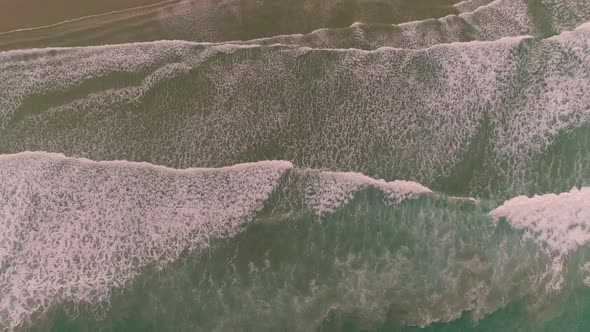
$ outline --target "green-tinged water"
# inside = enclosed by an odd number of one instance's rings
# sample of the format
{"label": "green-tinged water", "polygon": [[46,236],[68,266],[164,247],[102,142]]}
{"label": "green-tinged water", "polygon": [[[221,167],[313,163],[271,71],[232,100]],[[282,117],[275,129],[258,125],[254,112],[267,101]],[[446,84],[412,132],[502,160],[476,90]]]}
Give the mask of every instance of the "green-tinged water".
{"label": "green-tinged water", "polygon": [[[407,325],[427,326],[426,331],[495,331],[500,330],[551,331],[560,326],[573,330],[584,330],[589,291],[583,285],[581,272],[567,272],[567,288],[556,294],[545,291],[549,258],[533,243],[521,240],[521,235],[504,222],[497,224],[485,216],[487,211],[469,202],[451,202],[445,199],[423,199],[393,207],[384,205],[381,192],[369,190],[357,194],[352,203],[320,221],[309,213],[283,210],[264,213],[234,238],[215,242],[211,248],[199,253],[185,254],[175,263],[161,270],[148,269],[131,286],[112,295],[108,312],[67,307],[58,309],[39,329],[72,330],[160,331],[165,330],[251,331],[415,331]],[[576,270],[590,252],[582,250],[568,263]],[[269,202],[276,203],[277,197],[272,197]]]}
{"label": "green-tinged water", "polygon": [[90,17],[69,17],[81,9],[75,6],[62,13],[70,21],[54,23],[49,15],[25,21],[51,25],[0,33],[0,331],[590,331],[590,32],[590,3],[585,0],[410,0],[169,1],[107,13],[144,2],[134,0],[132,5],[93,4]]}

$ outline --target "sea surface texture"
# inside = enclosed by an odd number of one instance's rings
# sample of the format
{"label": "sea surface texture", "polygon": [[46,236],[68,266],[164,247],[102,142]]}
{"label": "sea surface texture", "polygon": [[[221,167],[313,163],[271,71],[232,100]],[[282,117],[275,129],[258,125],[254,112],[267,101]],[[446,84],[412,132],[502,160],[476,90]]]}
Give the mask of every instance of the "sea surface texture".
{"label": "sea surface texture", "polygon": [[40,16],[46,5],[13,6],[0,2],[0,61],[0,331],[366,331],[590,331],[590,0],[245,0],[95,1],[85,9],[69,0],[55,2],[58,9]]}

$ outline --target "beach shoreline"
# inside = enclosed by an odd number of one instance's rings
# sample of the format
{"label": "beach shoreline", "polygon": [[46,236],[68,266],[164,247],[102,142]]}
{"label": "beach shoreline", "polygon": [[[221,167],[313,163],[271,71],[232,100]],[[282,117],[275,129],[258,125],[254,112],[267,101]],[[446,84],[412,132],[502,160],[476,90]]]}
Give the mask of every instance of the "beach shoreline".
{"label": "beach shoreline", "polygon": [[70,20],[91,15],[96,15],[143,6],[159,3],[162,0],[105,0],[98,2],[82,2],[74,0],[55,0],[50,2],[37,0],[0,0],[0,33],[21,29],[26,29],[55,24],[63,21]]}

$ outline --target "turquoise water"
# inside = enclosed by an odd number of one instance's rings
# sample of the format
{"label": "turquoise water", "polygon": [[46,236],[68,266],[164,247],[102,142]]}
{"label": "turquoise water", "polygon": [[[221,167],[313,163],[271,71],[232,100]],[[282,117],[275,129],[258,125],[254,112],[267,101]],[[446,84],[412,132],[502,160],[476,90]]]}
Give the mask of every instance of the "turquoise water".
{"label": "turquoise water", "polygon": [[[559,326],[583,331],[588,291],[581,279],[585,277],[578,267],[586,261],[587,249],[581,250],[568,259],[568,269],[565,275],[567,286],[556,293],[545,291],[552,278],[545,276],[551,259],[531,241],[521,241],[521,232],[513,231],[507,222],[495,223],[487,217],[487,209],[468,202],[451,202],[447,199],[425,199],[404,203],[395,207],[384,205],[382,192],[370,189],[357,194],[354,200],[337,212],[320,221],[292,200],[295,193],[286,194],[292,199],[282,204],[284,197],[272,196],[259,216],[237,236],[210,244],[212,248],[197,254],[183,253],[177,262],[161,270],[148,269],[123,291],[113,293],[109,309],[70,305],[60,309],[38,329],[71,330],[95,330],[101,328],[112,330],[289,330],[350,331],[369,330],[388,331],[415,330],[407,325],[427,326],[426,330],[459,330],[492,331],[500,329],[531,331],[538,330],[555,330]],[[432,324],[433,320],[450,322]]]}
{"label": "turquoise water", "polygon": [[590,259],[590,5],[584,0],[469,0],[458,4],[451,1],[286,1],[282,4],[241,0],[219,4],[195,1],[174,1],[0,35],[0,330],[17,331],[587,331],[590,327]]}

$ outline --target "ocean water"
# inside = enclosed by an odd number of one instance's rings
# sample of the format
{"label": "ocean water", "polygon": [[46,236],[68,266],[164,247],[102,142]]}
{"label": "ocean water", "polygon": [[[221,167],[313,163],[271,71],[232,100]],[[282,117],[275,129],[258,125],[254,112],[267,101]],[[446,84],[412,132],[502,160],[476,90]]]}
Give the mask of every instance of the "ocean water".
{"label": "ocean water", "polygon": [[0,331],[590,331],[590,3],[585,0],[497,0],[435,1],[370,0],[198,1],[186,0],[152,4],[104,13],[0,33]]}

